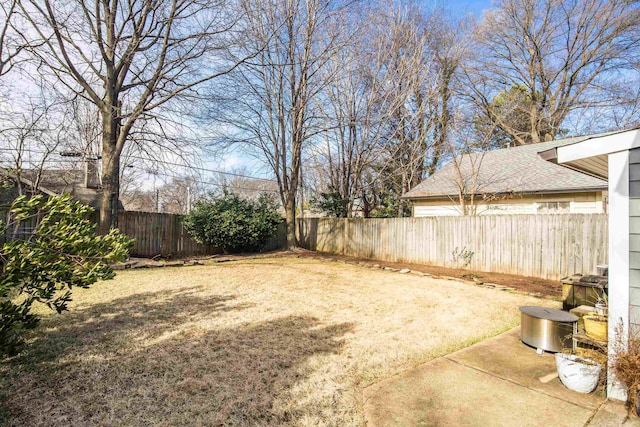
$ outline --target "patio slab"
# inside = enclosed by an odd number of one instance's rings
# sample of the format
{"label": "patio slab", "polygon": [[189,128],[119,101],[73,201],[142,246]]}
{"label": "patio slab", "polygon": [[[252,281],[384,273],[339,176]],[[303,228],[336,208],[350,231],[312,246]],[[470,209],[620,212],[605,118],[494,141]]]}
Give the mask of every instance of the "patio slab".
{"label": "patio slab", "polygon": [[610,401],[608,400],[601,406],[594,417],[587,426],[592,427],[617,427],[621,426],[626,427],[640,427],[640,420],[637,416],[630,415],[623,402],[617,401]]}
{"label": "patio slab", "polygon": [[614,419],[619,420],[618,413],[606,410],[598,411],[605,399],[601,391],[588,395],[572,392],[562,385],[556,375],[555,357],[551,354],[538,355],[534,349],[519,341],[519,327],[505,333],[449,355],[432,361],[368,387],[364,392],[365,404],[364,408],[368,426],[392,426],[405,425],[428,426],[465,425],[505,425],[534,426],[547,425],[572,426],[599,425],[598,414],[604,423]]}
{"label": "patio slab", "polygon": [[602,388],[591,394],[582,394],[568,390],[557,377],[555,354],[546,352],[540,356],[535,350],[520,341],[520,331],[518,327],[507,332],[447,356],[446,357],[463,365],[468,366],[515,383],[586,408],[597,409],[606,397]]}

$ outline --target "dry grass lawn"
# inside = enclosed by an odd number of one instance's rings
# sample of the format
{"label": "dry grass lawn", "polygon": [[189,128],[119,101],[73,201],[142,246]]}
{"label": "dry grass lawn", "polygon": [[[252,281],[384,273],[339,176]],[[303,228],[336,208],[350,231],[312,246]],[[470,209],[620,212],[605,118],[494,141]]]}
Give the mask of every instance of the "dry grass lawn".
{"label": "dry grass lawn", "polygon": [[534,298],[453,282],[303,258],[264,258],[193,267],[127,271],[119,273],[115,280],[100,283],[88,290],[77,290],[69,313],[46,318],[22,355],[1,365],[2,409],[0,419],[2,425],[83,426],[89,425],[164,426],[191,425],[325,425],[342,426],[363,424],[361,389],[374,382],[519,324],[519,305],[552,303]]}

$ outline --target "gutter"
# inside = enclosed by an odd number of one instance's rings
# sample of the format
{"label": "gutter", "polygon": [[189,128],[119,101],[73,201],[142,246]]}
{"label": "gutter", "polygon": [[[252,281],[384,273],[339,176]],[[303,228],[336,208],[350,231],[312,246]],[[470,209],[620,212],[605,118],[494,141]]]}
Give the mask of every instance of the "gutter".
{"label": "gutter", "polygon": [[[491,192],[483,193],[475,193],[474,196],[482,196],[488,194],[494,196],[514,196],[514,197],[527,195],[550,194],[579,193],[584,193],[598,191],[604,191],[608,190],[608,186],[606,186],[585,188],[584,187],[572,189],[550,190],[540,190],[521,192],[505,192],[495,193]],[[454,194],[423,195],[405,195],[401,196],[401,199],[410,200],[419,200],[442,199],[458,198],[459,194]],[[464,195],[469,197],[470,195]]]}

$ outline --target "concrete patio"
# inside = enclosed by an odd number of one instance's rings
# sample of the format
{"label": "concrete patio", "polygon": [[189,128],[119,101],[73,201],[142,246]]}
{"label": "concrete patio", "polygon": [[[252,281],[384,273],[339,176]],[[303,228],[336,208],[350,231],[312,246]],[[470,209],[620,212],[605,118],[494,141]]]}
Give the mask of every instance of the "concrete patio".
{"label": "concrete patio", "polygon": [[500,335],[459,351],[432,361],[368,387],[364,392],[366,417],[368,426],[446,426],[454,425],[529,426],[640,426],[640,420],[635,417],[629,418],[623,404],[616,401],[606,401],[602,390],[586,395],[570,391],[562,385],[557,376],[554,355],[549,352],[539,356],[535,350],[523,344],[519,338],[519,328],[515,328]]}

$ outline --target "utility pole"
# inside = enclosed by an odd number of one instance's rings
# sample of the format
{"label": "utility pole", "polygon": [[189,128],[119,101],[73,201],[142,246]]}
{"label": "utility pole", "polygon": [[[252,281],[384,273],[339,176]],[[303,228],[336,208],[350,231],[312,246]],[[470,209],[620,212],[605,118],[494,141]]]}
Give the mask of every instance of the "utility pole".
{"label": "utility pole", "polygon": [[186,213],[189,214],[191,209],[191,190],[190,185],[187,185],[187,192],[186,209]]}

